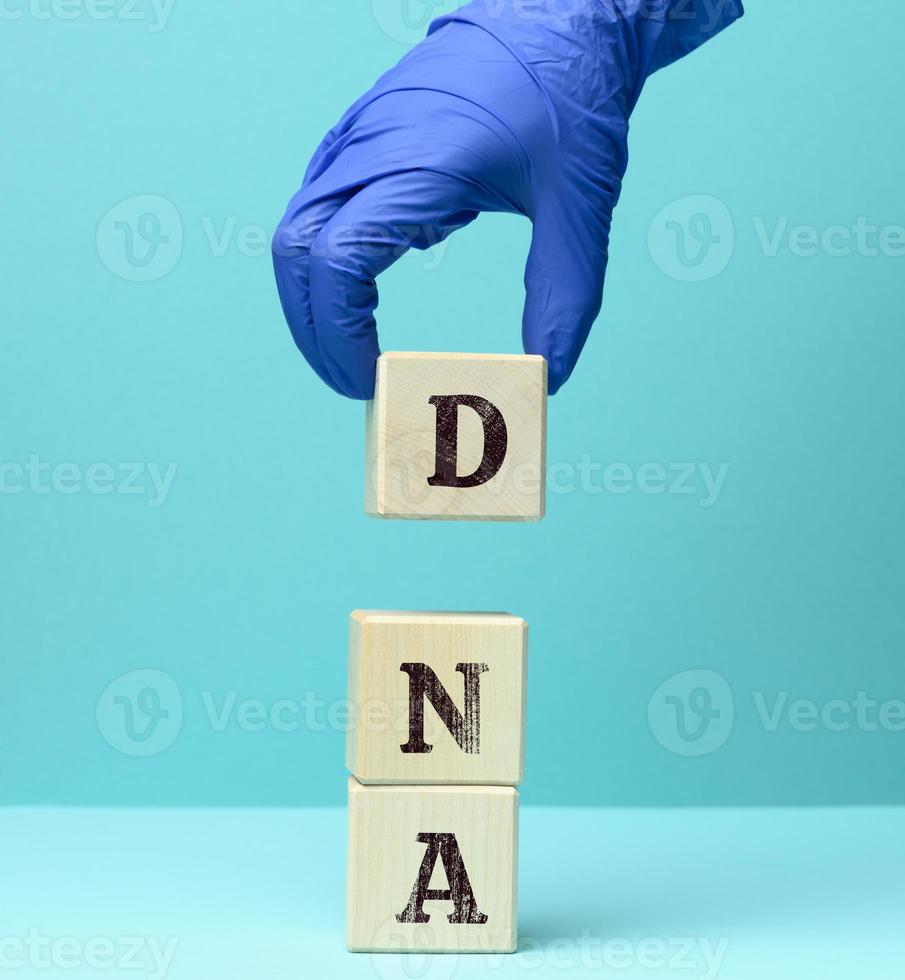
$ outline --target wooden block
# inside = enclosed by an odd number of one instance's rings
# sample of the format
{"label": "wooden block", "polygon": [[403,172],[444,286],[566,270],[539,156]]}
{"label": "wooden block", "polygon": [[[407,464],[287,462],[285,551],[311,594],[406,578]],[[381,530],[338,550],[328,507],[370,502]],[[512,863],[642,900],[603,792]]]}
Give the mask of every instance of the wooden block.
{"label": "wooden block", "polygon": [[516,907],[518,791],[511,787],[458,787],[364,786],[351,777],[349,781],[349,844],[347,926],[348,946],[351,951],[513,952],[517,941]]}
{"label": "wooden block", "polygon": [[523,779],[526,682],[527,624],[520,618],[501,613],[388,612],[362,610],[351,613],[349,687],[351,715],[347,738],[347,768],[363,783],[517,784]]}
{"label": "wooden block", "polygon": [[385,353],[378,359],[375,396],[366,411],[366,512],[378,517],[462,520],[540,520],[545,510],[547,363],[541,356],[416,353]]}

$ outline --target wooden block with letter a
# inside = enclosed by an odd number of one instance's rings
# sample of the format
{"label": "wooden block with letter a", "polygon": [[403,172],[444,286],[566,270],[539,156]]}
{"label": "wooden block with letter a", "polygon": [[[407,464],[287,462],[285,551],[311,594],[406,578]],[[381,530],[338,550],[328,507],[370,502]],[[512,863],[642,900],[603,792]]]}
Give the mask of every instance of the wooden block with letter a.
{"label": "wooden block with letter a", "polygon": [[421,786],[364,786],[352,777],[349,781],[349,851],[347,905],[348,948],[353,951],[513,952],[517,943],[516,888],[518,829],[518,792],[512,787]]}
{"label": "wooden block with letter a", "polygon": [[347,769],[363,783],[517,784],[523,779],[526,678],[527,625],[523,619],[503,613],[390,612],[361,610],[351,613],[349,691],[351,719],[347,737]]}
{"label": "wooden block with letter a", "polygon": [[536,521],[543,517],[545,504],[547,364],[540,356],[419,353],[385,353],[378,359],[375,396],[366,409],[366,512],[378,517],[462,520]]}

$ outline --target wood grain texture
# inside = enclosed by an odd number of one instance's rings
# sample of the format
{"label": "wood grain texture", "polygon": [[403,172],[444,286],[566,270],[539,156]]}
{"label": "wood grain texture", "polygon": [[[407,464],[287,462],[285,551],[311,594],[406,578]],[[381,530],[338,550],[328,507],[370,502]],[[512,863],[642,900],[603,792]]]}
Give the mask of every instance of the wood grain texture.
{"label": "wood grain texture", "polygon": [[[510,787],[458,787],[364,786],[352,777],[349,781],[349,851],[347,904],[347,940],[350,951],[512,952],[517,946],[518,791]],[[450,922],[456,908],[452,899],[425,899],[421,907],[427,921],[415,922],[405,920],[430,846],[417,838],[451,834],[467,880],[459,876],[458,885],[465,885],[473,899],[471,922]],[[430,889],[442,892],[451,888],[443,861],[437,860],[430,878]]]}
{"label": "wood grain texture", "polygon": [[[491,355],[388,352],[378,359],[375,397],[366,408],[366,512],[384,518],[465,520],[536,521],[543,517],[545,508],[547,364],[543,357],[524,355]],[[437,429],[441,405],[430,400],[469,395],[490,402],[498,411],[505,426],[484,424],[479,412],[463,404],[451,413],[457,424],[457,451],[454,470],[461,479],[478,472],[493,448],[504,450],[501,464],[492,477],[476,486],[431,485],[429,481],[438,475]]]}
{"label": "wood grain texture", "polygon": [[[525,740],[527,625],[521,618],[502,613],[393,612],[360,610],[350,614],[349,692],[352,719],[347,735],[346,767],[362,782],[413,784],[433,783],[515,785],[523,780]],[[420,694],[413,678],[416,665],[425,665],[445,691],[452,703],[449,712],[454,722],[470,723],[468,732],[447,724],[428,697]],[[412,732],[423,732],[424,751],[418,751],[411,743]],[[471,693],[470,713],[467,695]]]}

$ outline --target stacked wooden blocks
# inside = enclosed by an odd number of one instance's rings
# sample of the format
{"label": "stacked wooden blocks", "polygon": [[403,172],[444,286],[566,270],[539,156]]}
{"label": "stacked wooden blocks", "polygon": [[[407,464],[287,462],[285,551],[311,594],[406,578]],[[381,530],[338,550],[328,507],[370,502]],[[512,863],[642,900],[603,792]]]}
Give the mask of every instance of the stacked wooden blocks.
{"label": "stacked wooden blocks", "polygon": [[[524,773],[527,625],[521,618],[502,613],[356,611],[351,616],[349,687],[353,724],[348,733],[349,807],[348,947],[354,951],[514,951],[517,940],[518,785]],[[368,511],[386,517],[504,520],[537,520],[543,515],[546,405],[546,365],[542,358],[513,356],[386,354],[379,360],[376,396],[368,409]]]}

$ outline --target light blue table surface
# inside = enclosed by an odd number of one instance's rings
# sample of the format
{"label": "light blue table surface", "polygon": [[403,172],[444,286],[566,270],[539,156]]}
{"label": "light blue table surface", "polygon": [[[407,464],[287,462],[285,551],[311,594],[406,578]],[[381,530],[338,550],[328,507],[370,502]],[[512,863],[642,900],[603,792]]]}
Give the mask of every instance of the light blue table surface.
{"label": "light blue table surface", "polygon": [[19,977],[125,977],[173,980],[315,978],[567,977],[591,973],[621,977],[673,977],[742,980],[789,979],[901,980],[905,973],[905,810],[898,808],[832,809],[522,809],[520,862],[520,952],[514,955],[414,956],[348,954],[344,947],[345,812],[341,809],[7,809],[0,811],[0,975]]}

